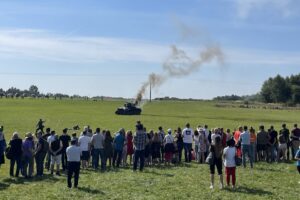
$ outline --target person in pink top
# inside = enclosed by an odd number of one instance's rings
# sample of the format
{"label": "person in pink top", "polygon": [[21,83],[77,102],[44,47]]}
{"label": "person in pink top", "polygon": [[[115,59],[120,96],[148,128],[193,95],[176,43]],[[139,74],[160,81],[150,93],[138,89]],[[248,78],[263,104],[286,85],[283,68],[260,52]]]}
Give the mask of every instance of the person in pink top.
{"label": "person in pink top", "polygon": [[132,156],[134,152],[133,145],[133,138],[132,131],[128,131],[126,134],[127,145],[127,149],[126,164],[127,162],[127,158],[129,155],[130,164],[131,166],[132,162]]}
{"label": "person in pink top", "polygon": [[241,147],[239,141],[240,136],[243,130],[243,129],[240,125],[239,129],[234,132],[234,138],[235,144],[237,148],[236,151],[237,149],[237,156],[240,157],[241,157]]}

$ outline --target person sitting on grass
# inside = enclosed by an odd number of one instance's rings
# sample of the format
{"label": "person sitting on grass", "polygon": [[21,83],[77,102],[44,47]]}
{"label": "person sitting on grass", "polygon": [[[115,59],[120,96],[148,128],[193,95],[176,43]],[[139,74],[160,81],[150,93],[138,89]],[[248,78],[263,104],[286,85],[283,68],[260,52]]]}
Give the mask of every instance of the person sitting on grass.
{"label": "person sitting on grass", "polygon": [[51,142],[49,146],[49,149],[51,153],[51,175],[53,175],[54,170],[54,166],[56,163],[56,175],[59,176],[60,176],[60,168],[61,158],[62,150],[63,146],[61,141],[59,139],[58,135],[55,135],[55,137],[54,141]]}
{"label": "person sitting on grass", "polygon": [[232,178],[232,188],[235,188],[236,178],[235,174],[236,170],[236,166],[235,159],[236,154],[235,141],[232,139],[227,142],[227,145],[229,145],[225,148],[223,153],[224,163],[226,175],[226,181],[228,188],[230,185],[230,175]]}
{"label": "person sitting on grass", "polygon": [[71,146],[69,146],[66,150],[67,159],[68,163],[68,174],[67,179],[68,187],[71,188],[72,186],[72,182],[71,180],[74,173],[74,188],[77,188],[78,186],[79,177],[80,169],[80,165],[81,149],[78,145],[77,147],[77,139],[72,139],[71,142]]}

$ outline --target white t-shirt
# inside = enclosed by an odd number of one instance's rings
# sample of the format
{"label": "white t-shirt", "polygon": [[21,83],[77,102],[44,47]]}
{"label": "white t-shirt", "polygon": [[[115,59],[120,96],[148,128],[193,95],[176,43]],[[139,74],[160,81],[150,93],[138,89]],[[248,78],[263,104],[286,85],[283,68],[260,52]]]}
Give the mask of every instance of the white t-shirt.
{"label": "white t-shirt", "polygon": [[166,144],[171,143],[173,143],[174,139],[172,135],[171,134],[167,134],[164,139]]}
{"label": "white t-shirt", "polygon": [[70,146],[66,149],[67,159],[69,162],[80,162],[81,150],[81,148],[77,146],[73,145]]}
{"label": "white t-shirt", "polygon": [[48,135],[47,141],[49,144],[55,140],[55,135],[50,135],[49,137]]}
{"label": "white t-shirt", "polygon": [[218,134],[213,133],[211,136],[211,141],[212,145],[216,145],[215,144],[216,137],[220,137],[220,138],[222,137]]}
{"label": "white t-shirt", "polygon": [[81,136],[80,136],[78,141],[80,145],[81,150],[83,151],[87,151],[89,150],[88,146],[89,148],[89,144],[91,140],[91,138],[85,135]]}
{"label": "white t-shirt", "polygon": [[224,158],[224,166],[227,167],[235,167],[236,165],[235,161],[236,149],[235,147],[226,147],[223,152]]}
{"label": "white t-shirt", "polygon": [[183,138],[183,142],[186,143],[192,144],[193,142],[193,129],[189,128],[185,128],[185,130],[184,128],[182,132]]}

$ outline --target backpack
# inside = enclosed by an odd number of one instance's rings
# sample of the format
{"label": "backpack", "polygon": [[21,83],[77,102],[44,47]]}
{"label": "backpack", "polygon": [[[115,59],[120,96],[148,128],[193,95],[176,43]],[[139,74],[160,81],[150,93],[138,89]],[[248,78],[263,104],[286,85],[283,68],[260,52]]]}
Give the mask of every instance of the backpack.
{"label": "backpack", "polygon": [[46,140],[42,138],[43,143],[41,152],[47,153],[49,150],[49,144]]}
{"label": "backpack", "polygon": [[6,158],[9,159],[9,160],[13,158],[13,154],[11,148],[11,146],[8,146],[5,151]]}

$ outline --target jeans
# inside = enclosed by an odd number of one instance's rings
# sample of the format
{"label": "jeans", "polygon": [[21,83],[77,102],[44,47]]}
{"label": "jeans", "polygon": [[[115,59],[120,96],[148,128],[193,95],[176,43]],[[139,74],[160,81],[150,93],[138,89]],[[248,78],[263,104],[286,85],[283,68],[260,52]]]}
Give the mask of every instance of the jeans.
{"label": "jeans", "polygon": [[99,161],[100,149],[93,149],[92,152],[92,165],[94,169],[98,169],[99,163]]}
{"label": "jeans", "polygon": [[242,158],[243,166],[246,167],[246,154],[247,154],[250,161],[251,168],[253,168],[253,159],[251,150],[250,145],[243,144],[241,145],[242,153]]}
{"label": "jeans", "polygon": [[33,157],[31,156],[24,156],[23,159],[24,159],[23,170],[23,174],[26,178],[27,176],[31,177],[33,173]]}
{"label": "jeans", "polygon": [[61,153],[62,157],[61,155],[62,167],[62,168],[64,172],[67,168],[68,170],[68,164],[67,160],[66,149],[63,149],[62,151],[62,155]]}
{"label": "jeans", "polygon": [[99,149],[100,156],[101,160],[101,170],[105,170],[106,168],[106,158],[104,149]]}
{"label": "jeans", "polygon": [[37,153],[35,157],[36,165],[36,175],[38,176],[42,176],[43,174],[44,167],[43,164],[44,166],[44,161],[46,154],[45,152],[40,152],[42,153]]}
{"label": "jeans", "polygon": [[269,150],[268,155],[267,161],[270,162],[274,162],[276,159],[276,151],[275,153],[276,149],[276,145],[275,144],[273,145],[271,144],[268,148],[268,152]]}
{"label": "jeans", "polygon": [[134,171],[137,170],[138,161],[140,161],[140,171],[142,171],[144,167],[145,155],[145,150],[135,150],[134,155],[134,162],[133,169]]}
{"label": "jeans", "polygon": [[195,152],[194,150],[195,154],[195,160],[198,162],[200,162],[199,149],[199,145],[195,145]]}
{"label": "jeans", "polygon": [[77,187],[78,185],[79,176],[80,170],[80,162],[68,162],[68,174],[67,179],[68,187],[71,188],[72,186],[72,182],[71,180],[74,173],[74,187]]}
{"label": "jeans", "polygon": [[181,162],[182,158],[183,144],[179,143],[177,143],[178,153],[179,162]]}
{"label": "jeans", "polygon": [[184,150],[185,158],[185,162],[191,162],[192,158],[191,150],[192,148],[192,143],[184,143]]}
{"label": "jeans", "polygon": [[257,157],[256,154],[257,156],[256,147],[256,143],[251,143],[250,146],[250,152],[252,156],[253,162],[255,161],[256,162],[257,161]]}
{"label": "jeans", "polygon": [[119,150],[115,149],[113,155],[113,161],[112,165],[115,166],[115,163],[117,159],[117,163],[116,167],[120,167],[119,166],[121,162],[122,156],[122,150]]}
{"label": "jeans", "polygon": [[19,173],[21,169],[21,156],[14,156],[10,161],[10,176],[14,176],[14,172],[13,174],[15,163],[16,165],[16,172],[15,176],[18,177],[19,175]]}

